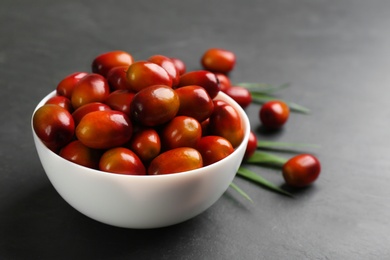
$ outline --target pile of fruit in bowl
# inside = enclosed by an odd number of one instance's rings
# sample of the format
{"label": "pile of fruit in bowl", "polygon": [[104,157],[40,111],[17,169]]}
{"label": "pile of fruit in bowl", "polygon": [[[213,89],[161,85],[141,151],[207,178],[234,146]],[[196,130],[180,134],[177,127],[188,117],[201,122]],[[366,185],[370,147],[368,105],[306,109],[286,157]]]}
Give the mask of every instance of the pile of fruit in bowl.
{"label": "pile of fruit in bowl", "polygon": [[[228,74],[234,68],[236,60],[234,53],[221,49],[214,48],[206,51],[201,58],[202,70],[188,71],[184,62],[180,59],[161,55],[154,55],[144,60],[135,60],[130,53],[123,51],[111,51],[97,56],[91,62],[91,71],[75,72],[61,79],[55,89],[40,101],[33,113],[31,123],[34,140],[41,163],[50,181],[61,196],[78,211],[95,220],[118,227],[137,228],[153,228],[171,225],[185,221],[203,212],[215,203],[230,186],[246,196],[244,192],[232,182],[236,174],[261,183],[280,191],[284,191],[267,183],[246,169],[240,167],[243,161],[257,163],[259,143],[251,129],[248,117],[244,109],[252,102],[252,92],[245,86],[232,86]],[[287,183],[297,187],[310,185],[319,176],[319,161],[312,155],[301,155],[288,161],[283,161],[283,177]],[[259,118],[264,126],[273,130],[282,127],[289,118],[290,106],[279,100],[272,100],[263,104],[259,112]]]}
{"label": "pile of fruit in bowl", "polygon": [[101,222],[117,226],[135,228],[149,228],[170,225],[186,220],[199,214],[215,203],[230,185],[244,157],[250,132],[250,124],[246,113],[236,101],[221,91],[217,76],[210,70],[185,71],[185,64],[179,60],[160,55],[155,55],[146,60],[135,61],[129,53],[122,51],[113,51],[97,56],[92,62],[92,72],[74,72],[60,81],[57,87],[38,104],[32,116],[33,135],[41,163],[52,184],[63,198],[76,209],[88,216]]}
{"label": "pile of fruit in bowl", "polygon": [[121,174],[140,175],[168,174],[196,169],[216,162],[231,154],[244,139],[244,129],[241,117],[236,109],[226,101],[216,98],[220,90],[219,82],[214,73],[206,70],[187,72],[176,63],[184,64],[177,59],[175,64],[170,57],[155,54],[146,61],[133,61],[131,54],[121,51],[113,51],[99,56],[92,61],[92,73],[78,72],[69,75],[59,83],[56,89],[56,95],[50,98],[34,112],[33,127],[40,140],[50,149],[66,159],[78,164],[103,171]]}

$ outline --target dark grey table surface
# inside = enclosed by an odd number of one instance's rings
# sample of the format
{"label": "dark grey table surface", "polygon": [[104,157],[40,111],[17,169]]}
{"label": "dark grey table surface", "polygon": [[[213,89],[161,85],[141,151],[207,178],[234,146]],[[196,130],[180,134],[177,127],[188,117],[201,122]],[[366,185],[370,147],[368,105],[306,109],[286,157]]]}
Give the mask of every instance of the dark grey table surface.
{"label": "dark grey table surface", "polygon": [[[349,0],[199,1],[21,1],[1,0],[0,5],[0,216],[0,259],[390,259],[390,148],[390,33],[390,2],[386,0]],[[276,141],[314,143],[321,147],[308,149],[321,160],[323,169],[319,180],[309,188],[294,192],[294,198],[278,195],[239,178],[234,181],[254,199],[252,205],[230,188],[210,209],[193,219],[174,226],[152,230],[135,230],[112,227],[87,218],[68,205],[52,187],[42,168],[33,143],[30,126],[30,119],[33,109],[40,99],[55,88],[60,79],[75,71],[89,70],[91,61],[97,54],[117,49],[128,51],[137,59],[144,59],[154,54],[178,57],[185,61],[189,70],[200,69],[199,59],[203,52],[212,46],[233,50],[237,56],[237,65],[231,76],[233,82],[261,82],[278,85],[289,82],[291,87],[277,93],[278,97],[301,104],[311,109],[310,115],[292,114],[284,130],[271,135],[257,132],[259,138]],[[282,177],[276,169],[256,168],[259,174],[278,185],[283,185]],[[258,105],[253,104],[247,109],[254,131],[259,130]]]}

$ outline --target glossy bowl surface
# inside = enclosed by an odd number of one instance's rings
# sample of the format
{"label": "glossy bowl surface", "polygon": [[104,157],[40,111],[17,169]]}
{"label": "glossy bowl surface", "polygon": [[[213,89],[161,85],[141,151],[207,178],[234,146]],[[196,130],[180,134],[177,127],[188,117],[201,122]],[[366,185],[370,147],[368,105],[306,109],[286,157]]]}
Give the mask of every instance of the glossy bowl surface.
{"label": "glossy bowl surface", "polygon": [[[235,150],[232,154],[217,163],[195,170],[179,173],[155,176],[133,176],[108,173],[80,166],[64,159],[47,148],[40,140],[32,129],[36,149],[43,167],[51,183],[62,198],[74,208],[83,214],[97,221],[118,227],[142,229],[163,227],[179,223],[194,217],[203,212],[215,203],[227,189],[234,178],[243,158],[250,132],[250,125],[249,120],[245,112],[238,104],[221,91],[216,98],[226,101],[234,107],[240,114],[245,130],[244,140]],[[55,95],[55,90],[40,101],[34,112],[50,98]]]}

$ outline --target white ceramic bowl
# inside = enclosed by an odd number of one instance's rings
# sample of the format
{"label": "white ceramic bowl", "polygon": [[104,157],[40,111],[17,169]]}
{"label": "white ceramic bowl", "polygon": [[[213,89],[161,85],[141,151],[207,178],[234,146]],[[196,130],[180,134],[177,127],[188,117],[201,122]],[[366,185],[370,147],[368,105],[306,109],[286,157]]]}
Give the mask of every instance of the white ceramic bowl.
{"label": "white ceramic bowl", "polygon": [[[42,165],[51,183],[64,200],[77,210],[87,216],[100,222],[115,226],[129,228],[156,228],[176,224],[197,216],[215,203],[227,189],[235,176],[243,158],[250,133],[250,123],[245,111],[233,100],[224,93],[219,93],[218,98],[228,102],[239,112],[245,129],[244,141],[238,146],[232,154],[217,163],[198,169],[180,173],[155,176],[133,176],[108,173],[80,166],[62,158],[47,148],[40,140],[32,129],[35,144]],[[54,90],[38,104],[34,112],[50,98],[56,94]]]}

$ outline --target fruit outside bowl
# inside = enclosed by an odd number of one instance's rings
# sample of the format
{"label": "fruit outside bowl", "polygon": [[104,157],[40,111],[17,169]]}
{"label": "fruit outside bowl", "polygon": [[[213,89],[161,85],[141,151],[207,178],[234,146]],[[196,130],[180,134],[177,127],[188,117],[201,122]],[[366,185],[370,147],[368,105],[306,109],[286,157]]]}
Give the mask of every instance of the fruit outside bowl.
{"label": "fruit outside bowl", "polygon": [[[203,212],[216,202],[228,188],[235,176],[244,156],[250,132],[250,122],[244,110],[232,99],[220,91],[217,98],[226,101],[238,111],[244,127],[245,134],[242,143],[227,157],[213,164],[194,170],[172,174],[150,176],[126,175],[108,173],[81,166],[64,159],[46,147],[38,137],[32,128],[34,142],[42,165],[51,183],[62,198],[74,208],[83,214],[99,222],[119,227],[141,229],[162,227],[176,224],[192,218]],[[51,97],[55,96],[55,90],[39,102],[34,112],[40,107]]]}

